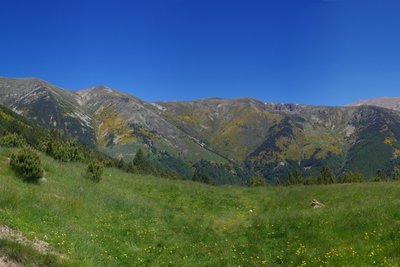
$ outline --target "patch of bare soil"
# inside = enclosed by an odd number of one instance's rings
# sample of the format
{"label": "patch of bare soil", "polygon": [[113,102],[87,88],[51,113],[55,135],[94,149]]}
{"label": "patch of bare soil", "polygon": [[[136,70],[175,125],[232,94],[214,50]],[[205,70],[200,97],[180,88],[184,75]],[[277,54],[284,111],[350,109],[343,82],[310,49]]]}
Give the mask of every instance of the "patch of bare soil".
{"label": "patch of bare soil", "polygon": [[11,260],[6,257],[0,256],[0,267],[18,267],[22,266],[17,263]]}
{"label": "patch of bare soil", "polygon": [[[30,246],[37,251],[42,254],[52,254],[60,257],[65,259],[65,256],[56,252],[50,250],[49,244],[44,241],[35,238],[35,239],[31,240],[25,237],[22,233],[11,228],[5,225],[0,225],[0,239],[6,239],[14,241],[24,245]],[[0,255],[0,267],[21,267],[21,264],[3,255]]]}
{"label": "patch of bare soil", "polygon": [[32,247],[36,250],[41,253],[49,253],[49,244],[44,241],[36,239],[32,240],[29,240],[18,231],[14,230],[9,227],[5,225],[0,225],[0,239],[8,239],[13,240],[21,244],[28,245]]}

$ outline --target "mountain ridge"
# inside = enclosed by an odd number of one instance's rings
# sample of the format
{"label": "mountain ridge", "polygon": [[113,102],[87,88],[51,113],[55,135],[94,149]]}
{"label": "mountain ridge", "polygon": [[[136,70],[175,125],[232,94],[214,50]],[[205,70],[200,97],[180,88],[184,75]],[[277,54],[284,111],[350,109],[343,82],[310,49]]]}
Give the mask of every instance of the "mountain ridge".
{"label": "mountain ridge", "polygon": [[361,100],[355,102],[349,105],[349,106],[353,106],[368,105],[377,106],[381,107],[395,110],[400,111],[400,97],[379,97],[377,98],[376,98]]}
{"label": "mountain ridge", "polygon": [[[16,79],[0,78],[0,103],[12,109],[41,126],[60,129],[70,137],[77,138],[79,142],[95,146],[112,156],[131,159],[139,148],[151,152],[164,151],[193,163],[202,160],[221,163],[239,164],[260,173],[266,178],[272,180],[276,177],[285,177],[289,171],[299,168],[307,175],[315,175],[323,165],[327,165],[336,173],[352,170],[359,170],[368,175],[372,175],[379,169],[384,169],[388,174],[394,167],[400,154],[400,114],[394,105],[397,99],[391,100],[389,106],[382,104],[376,99],[349,106],[324,106],[282,103],[270,103],[247,97],[234,99],[210,98],[187,101],[166,101],[146,102],[134,96],[106,86],[94,86],[80,91],[68,91],[36,78]],[[377,162],[373,156],[364,154],[372,148],[384,151],[382,159]],[[371,168],[363,167],[360,161],[367,162]]]}

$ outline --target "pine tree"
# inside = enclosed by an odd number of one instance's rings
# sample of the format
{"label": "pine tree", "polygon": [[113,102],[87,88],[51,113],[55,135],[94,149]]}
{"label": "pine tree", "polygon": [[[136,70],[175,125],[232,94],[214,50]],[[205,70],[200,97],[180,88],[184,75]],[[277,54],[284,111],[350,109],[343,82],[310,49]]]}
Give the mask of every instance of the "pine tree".
{"label": "pine tree", "polygon": [[146,160],[143,152],[142,149],[139,149],[134,158],[132,162],[133,165],[136,170],[137,171],[141,173],[155,173],[155,170],[151,164]]}
{"label": "pine tree", "polygon": [[400,180],[400,168],[398,166],[394,166],[392,172],[392,179],[395,180],[395,181]]}
{"label": "pine tree", "polygon": [[322,166],[324,167],[322,168],[319,176],[317,180],[318,183],[321,184],[331,184],[335,182],[335,178],[333,174],[330,169],[326,166]]}
{"label": "pine tree", "polygon": [[304,184],[304,176],[303,176],[301,171],[299,167],[297,167],[293,172],[289,172],[288,174],[287,183],[289,185],[300,184]]}
{"label": "pine tree", "polygon": [[136,154],[133,160],[133,165],[138,166],[139,166],[143,165],[145,161],[144,157],[144,153],[143,153],[142,149],[139,149]]}
{"label": "pine tree", "polygon": [[373,180],[374,181],[387,181],[388,179],[388,178],[383,170],[379,169],[376,174],[376,175]]}
{"label": "pine tree", "polygon": [[116,167],[120,169],[123,169],[125,166],[125,162],[123,158],[122,157],[118,159]]}

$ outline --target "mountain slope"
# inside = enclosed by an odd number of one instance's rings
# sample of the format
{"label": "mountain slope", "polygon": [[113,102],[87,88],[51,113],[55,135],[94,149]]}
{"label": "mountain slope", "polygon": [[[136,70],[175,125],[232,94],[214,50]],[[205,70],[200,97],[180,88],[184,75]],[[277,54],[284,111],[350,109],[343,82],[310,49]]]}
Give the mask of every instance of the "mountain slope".
{"label": "mountain slope", "polygon": [[174,125],[168,122],[156,112],[159,107],[151,104],[147,104],[135,97],[112,90],[111,88],[98,86],[77,93],[81,98],[81,104],[87,108],[96,125],[96,135],[99,146],[104,148],[110,153],[116,154],[131,149],[130,153],[134,153],[138,149],[135,147],[142,145],[150,149],[160,150],[164,150],[176,155],[181,155],[186,158],[193,161],[200,158],[212,159],[218,161],[224,161],[226,160],[217,155],[210,149],[208,150],[201,146],[197,140],[181,131]]}
{"label": "mountain slope", "polygon": [[348,108],[304,107],[308,110],[294,115],[275,126],[275,133],[268,138],[265,143],[253,152],[247,159],[248,164],[254,167],[269,178],[286,176],[287,171],[300,167],[305,174],[317,175],[323,165],[327,165],[337,174],[349,171],[360,171],[367,176],[373,176],[380,169],[390,172],[397,163],[398,153],[398,146],[397,141],[400,136],[398,129],[400,122],[399,113],[376,107],[363,107]]}
{"label": "mountain slope", "polygon": [[204,144],[213,148],[226,157],[240,162],[244,160],[247,155],[261,144],[269,134],[268,130],[270,126],[282,120],[284,116],[270,111],[266,107],[263,103],[253,99],[238,99],[234,100],[218,99],[206,99],[192,102],[162,102],[156,103],[162,107],[159,113],[188,134],[197,138]]}
{"label": "mountain slope", "polygon": [[194,138],[183,133],[154,112],[154,107],[130,95],[123,94],[105,86],[99,86],[77,92],[64,90],[39,79],[18,79],[0,78],[0,103],[43,127],[60,129],[68,136],[77,138],[79,142],[93,146],[97,146],[114,156],[122,155],[129,159],[133,157],[138,148],[143,147],[147,149],[164,150],[176,155],[180,155],[192,161],[203,158],[221,162],[227,161],[215,153],[210,149],[206,149]]}
{"label": "mountain slope", "polygon": [[79,142],[92,146],[96,146],[96,141],[91,118],[86,114],[86,110],[79,103],[79,98],[73,92],[61,89],[39,79],[18,79],[0,78],[0,104],[1,104],[26,117],[27,117],[40,126],[50,128],[56,128],[61,130],[66,134],[72,137],[77,138]]}
{"label": "mountain slope", "polygon": [[[190,102],[163,102],[157,103],[164,108],[161,113],[168,119],[192,135],[202,140],[223,155],[239,162],[245,162],[247,166],[261,172],[263,176],[272,179],[276,177],[287,177],[287,172],[300,167],[306,175],[317,175],[323,165],[327,165],[338,174],[351,170],[359,170],[368,176],[373,176],[378,169],[390,171],[397,162],[397,141],[400,136],[397,128],[400,123],[399,114],[386,109],[374,107],[329,107],[281,104],[265,104],[253,99],[226,100],[222,99],[208,99]],[[379,160],[370,153],[372,148],[382,153]]]}
{"label": "mountain slope", "polygon": [[[14,79],[0,78],[0,103],[5,105],[41,126],[60,129],[69,136],[77,138],[80,142],[96,146],[114,157],[122,157],[131,160],[139,148],[149,151],[167,153],[185,160],[193,164],[202,160],[221,163],[238,164],[259,172],[268,179],[285,178],[289,171],[299,168],[305,175],[317,175],[324,164],[338,174],[351,170],[358,170],[371,177],[380,169],[388,174],[398,165],[400,132],[399,127],[400,123],[397,99],[381,99],[366,101],[349,107],[333,107],[264,103],[254,99],[246,98],[229,100],[216,98],[193,101],[147,103],[135,97],[104,86],[98,86],[77,92],[66,91],[39,79]],[[212,166],[204,162],[203,166]]]}

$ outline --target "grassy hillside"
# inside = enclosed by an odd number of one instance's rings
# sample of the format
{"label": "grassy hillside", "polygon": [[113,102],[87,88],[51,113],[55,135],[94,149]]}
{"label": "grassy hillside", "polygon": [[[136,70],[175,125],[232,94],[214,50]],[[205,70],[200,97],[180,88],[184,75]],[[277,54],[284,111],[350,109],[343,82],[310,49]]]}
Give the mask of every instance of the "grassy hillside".
{"label": "grassy hillside", "polygon": [[[400,183],[370,183],[323,186],[273,187],[253,188],[230,186],[215,187],[188,181],[175,181],[148,176],[132,175],[113,169],[106,170],[100,183],[95,184],[81,177],[86,167],[79,163],[61,163],[41,154],[46,180],[37,185],[25,183],[16,178],[8,166],[8,158],[12,150],[0,148],[0,225],[6,225],[21,232],[30,239],[37,238],[49,243],[53,251],[59,253],[58,260],[49,260],[53,265],[92,266],[296,266],[367,266],[371,265],[396,266],[400,263]],[[11,251],[16,255],[31,250],[10,242],[0,241],[0,256]],[[327,205],[320,209],[312,209],[310,205],[313,197]]]}

